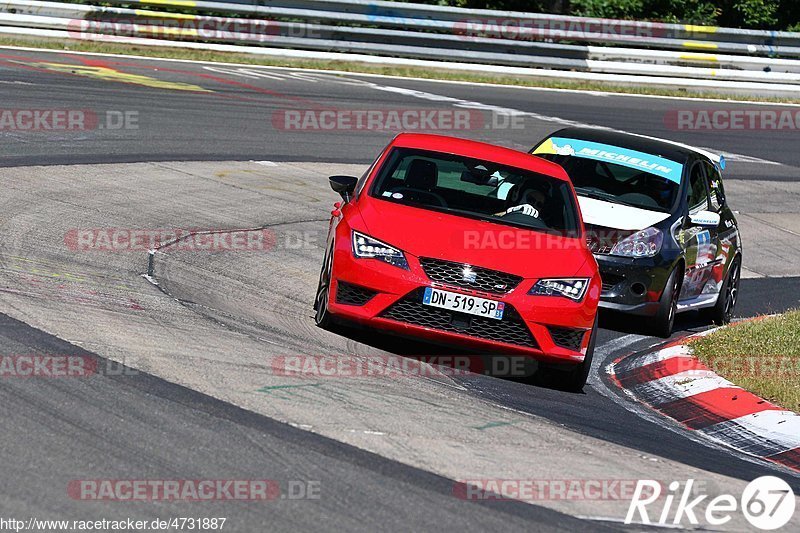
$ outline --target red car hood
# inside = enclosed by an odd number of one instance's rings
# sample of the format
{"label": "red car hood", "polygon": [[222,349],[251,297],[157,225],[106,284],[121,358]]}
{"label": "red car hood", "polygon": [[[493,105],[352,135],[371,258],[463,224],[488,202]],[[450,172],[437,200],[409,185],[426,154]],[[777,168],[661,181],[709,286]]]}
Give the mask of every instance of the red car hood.
{"label": "red car hood", "polygon": [[417,208],[371,198],[364,198],[358,206],[367,234],[417,257],[429,257],[464,263],[506,272],[529,278],[554,277],[567,277],[576,275],[590,255],[583,239],[571,239],[510,226]]}

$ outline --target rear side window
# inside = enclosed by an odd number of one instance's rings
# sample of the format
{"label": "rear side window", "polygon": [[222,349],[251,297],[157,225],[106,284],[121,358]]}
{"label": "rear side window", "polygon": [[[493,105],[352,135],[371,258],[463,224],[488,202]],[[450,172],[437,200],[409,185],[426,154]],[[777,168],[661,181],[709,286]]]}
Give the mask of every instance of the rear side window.
{"label": "rear side window", "polygon": [[709,192],[709,199],[712,211],[718,212],[724,202],[724,191],[721,176],[717,168],[713,165],[707,162],[704,162],[704,167],[706,172],[707,184]]}
{"label": "rear side window", "polygon": [[689,212],[692,214],[708,209],[708,198],[705,181],[705,174],[701,163],[696,163],[692,168],[689,183],[688,199]]}

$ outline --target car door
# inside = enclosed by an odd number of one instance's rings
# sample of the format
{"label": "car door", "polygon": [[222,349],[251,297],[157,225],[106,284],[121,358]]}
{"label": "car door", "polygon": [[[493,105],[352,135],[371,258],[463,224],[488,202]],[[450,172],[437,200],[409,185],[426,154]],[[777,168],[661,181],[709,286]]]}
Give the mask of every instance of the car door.
{"label": "car door", "polygon": [[711,162],[703,162],[706,175],[706,182],[709,193],[710,211],[720,214],[720,223],[717,229],[716,255],[711,270],[710,276],[716,284],[718,290],[721,285],[728,267],[738,248],[739,234],[735,219],[726,204],[722,179],[719,171]]}
{"label": "car door", "polygon": [[710,210],[710,205],[706,173],[703,161],[695,161],[690,169],[687,195],[688,215],[685,219],[682,234],[685,250],[686,268],[685,279],[681,290],[680,301],[695,298],[700,295],[707,281],[711,279],[713,266],[717,255],[718,243],[718,228],[701,227],[692,223],[690,217],[702,211]]}

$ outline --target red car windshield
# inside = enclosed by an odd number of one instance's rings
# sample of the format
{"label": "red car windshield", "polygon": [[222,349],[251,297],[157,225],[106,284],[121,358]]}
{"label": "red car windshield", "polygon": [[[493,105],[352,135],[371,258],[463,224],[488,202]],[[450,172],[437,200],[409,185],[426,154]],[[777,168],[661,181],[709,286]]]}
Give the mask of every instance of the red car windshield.
{"label": "red car windshield", "polygon": [[567,182],[541,174],[468,157],[406,148],[395,148],[389,155],[370,190],[370,195],[383,200],[535,230],[574,235],[579,235],[579,218],[573,195]]}

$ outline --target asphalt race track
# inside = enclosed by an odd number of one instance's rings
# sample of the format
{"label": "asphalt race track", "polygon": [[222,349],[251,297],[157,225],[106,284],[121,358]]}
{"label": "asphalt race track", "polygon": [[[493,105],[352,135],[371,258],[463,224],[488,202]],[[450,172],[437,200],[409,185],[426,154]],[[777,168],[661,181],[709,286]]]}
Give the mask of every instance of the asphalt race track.
{"label": "asphalt race track", "polygon": [[[285,113],[298,110],[469,112],[469,128],[442,132],[526,150],[546,134],[571,123],[589,124],[680,140],[727,154],[726,193],[741,222],[745,257],[739,318],[777,312],[800,305],[800,136],[796,130],[688,131],[675,127],[677,112],[710,109],[758,109],[756,105],[495,87],[314,72],[0,49],[0,109],[80,111],[92,128],[19,130],[0,128],[0,354],[74,354],[98,360],[98,373],[83,379],[0,379],[4,428],[0,435],[0,516],[84,519],[113,518],[227,517],[226,530],[560,530],[620,528],[629,499],[472,502],[457,497],[457,481],[481,479],[598,480],[702,480],[710,493],[739,493],[749,480],[767,474],[779,475],[800,491],[800,475],[694,438],[616,391],[602,371],[612,360],[662,341],[641,334],[643,323],[604,313],[593,373],[583,394],[570,394],[513,379],[432,371],[426,377],[305,379],[278,375],[274,361],[283,356],[333,354],[358,357],[448,353],[441,349],[355,331],[325,332],[314,327],[311,308],[330,210],[337,198],[327,185],[328,174],[360,174],[397,131],[286,127]],[[87,501],[71,497],[70,482],[85,479],[276,479],[284,495],[271,502],[141,502]],[[103,228],[243,230],[273,239],[267,250],[202,252],[169,248],[154,254],[148,280],[148,250],[83,250],[75,232]],[[286,489],[295,482],[319,484],[320,498],[289,498]],[[674,337],[705,329],[694,314],[680,315]],[[733,521],[726,528],[745,531],[748,525]]]}

